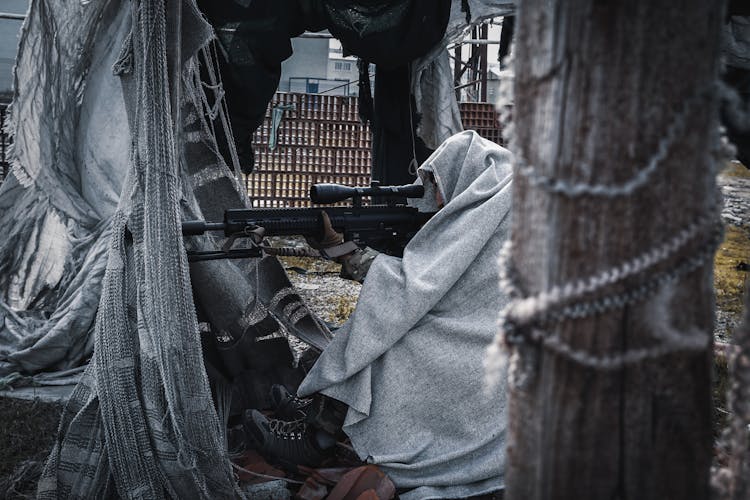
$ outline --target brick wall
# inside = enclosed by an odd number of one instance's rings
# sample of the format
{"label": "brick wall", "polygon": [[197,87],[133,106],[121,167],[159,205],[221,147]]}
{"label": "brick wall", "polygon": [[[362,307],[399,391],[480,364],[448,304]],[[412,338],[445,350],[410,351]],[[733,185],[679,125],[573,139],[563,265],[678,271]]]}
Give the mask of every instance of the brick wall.
{"label": "brick wall", "polygon": [[[256,160],[255,170],[246,180],[249,192],[257,207],[287,207],[308,206],[308,191],[311,184],[322,182],[332,182],[357,186],[369,186],[372,161],[371,152],[371,133],[369,127],[359,123],[357,97],[284,93],[277,93],[269,105],[264,122],[253,137]],[[460,107],[464,128],[475,130],[484,137],[499,143],[501,138],[497,115],[492,104],[484,103],[461,103]],[[271,110],[276,106],[293,106],[291,110],[284,111],[278,130],[276,148],[272,151],[269,147],[271,128]]]}

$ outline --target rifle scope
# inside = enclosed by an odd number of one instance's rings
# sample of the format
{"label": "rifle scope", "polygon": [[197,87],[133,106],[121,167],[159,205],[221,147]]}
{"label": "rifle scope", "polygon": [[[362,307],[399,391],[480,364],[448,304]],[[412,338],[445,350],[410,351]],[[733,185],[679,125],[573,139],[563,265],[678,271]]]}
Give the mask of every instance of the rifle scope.
{"label": "rifle scope", "polygon": [[414,184],[399,186],[382,186],[374,185],[370,187],[354,187],[337,184],[327,183],[320,183],[314,184],[310,187],[310,199],[313,203],[320,204],[327,204],[334,203],[345,200],[349,198],[360,199],[364,196],[393,197],[420,198],[424,195],[424,186]]}

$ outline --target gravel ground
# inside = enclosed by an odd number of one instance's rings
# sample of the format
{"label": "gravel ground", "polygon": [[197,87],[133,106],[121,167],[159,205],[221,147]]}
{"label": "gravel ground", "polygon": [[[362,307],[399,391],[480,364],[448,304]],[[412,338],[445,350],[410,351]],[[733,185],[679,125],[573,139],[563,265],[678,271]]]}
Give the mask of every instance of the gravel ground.
{"label": "gravel ground", "polygon": [[288,270],[290,279],[310,308],[325,321],[338,325],[347,319],[354,307],[361,287],[359,283],[338,277],[338,273],[334,274],[301,274]]}
{"label": "gravel ground", "polygon": [[718,178],[718,183],[721,187],[724,198],[724,207],[722,211],[722,217],[727,224],[731,224],[744,229],[750,230],[750,178],[736,176],[720,175]]}
{"label": "gravel ground", "polygon": [[[290,279],[310,308],[322,319],[337,326],[344,322],[349,316],[353,310],[361,287],[359,283],[339,277],[341,265],[318,258],[296,257],[279,257]],[[302,238],[290,237],[280,238],[270,238],[271,245],[298,248],[306,245]]]}

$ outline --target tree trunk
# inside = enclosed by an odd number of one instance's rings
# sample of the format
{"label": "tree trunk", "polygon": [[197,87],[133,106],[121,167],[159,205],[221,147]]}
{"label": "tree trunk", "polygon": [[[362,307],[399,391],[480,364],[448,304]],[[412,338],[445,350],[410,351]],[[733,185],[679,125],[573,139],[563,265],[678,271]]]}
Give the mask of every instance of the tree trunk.
{"label": "tree trunk", "polygon": [[710,379],[713,305],[711,258],[719,237],[714,155],[716,122],[715,98],[722,6],[700,0],[621,0],[606,2],[591,0],[523,0],[518,13],[514,118],[516,127],[515,149],[520,164],[516,170],[512,251],[510,256],[518,287],[526,297],[594,275],[602,275],[577,296],[570,287],[551,297],[552,305],[528,301],[546,311],[525,319],[520,307],[508,324],[518,328],[508,338],[511,355],[507,499],[688,499],[709,497],[709,469],[712,452]]}

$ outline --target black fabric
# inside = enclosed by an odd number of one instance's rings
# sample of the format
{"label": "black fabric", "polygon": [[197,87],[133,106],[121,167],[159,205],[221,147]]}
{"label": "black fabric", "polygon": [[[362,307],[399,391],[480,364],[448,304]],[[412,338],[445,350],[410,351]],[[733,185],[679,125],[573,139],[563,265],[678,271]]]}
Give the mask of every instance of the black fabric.
{"label": "black fabric", "polygon": [[[432,152],[415,133],[419,118],[415,113],[416,106],[410,93],[409,72],[408,65],[391,70],[385,69],[378,66],[376,71],[375,86],[373,132],[373,156],[372,179],[378,181],[383,185],[399,185],[411,183],[416,179],[416,172],[409,172],[409,166],[415,150],[417,162],[421,164]],[[414,149],[411,143],[414,139]]]}
{"label": "black fabric", "polygon": [[353,54],[375,64],[380,68],[395,69],[425,54],[441,40],[445,32],[450,15],[451,0],[358,0],[325,0],[324,4],[328,20],[328,29],[342,43],[345,53]]}
{"label": "black fabric", "polygon": [[461,9],[465,14],[466,23],[471,25],[471,14],[470,7],[468,1],[469,0],[462,0],[461,5]]}
{"label": "black fabric", "polygon": [[730,0],[727,10],[727,18],[734,16],[750,16],[750,3],[746,0]]}
{"label": "black fabric", "polygon": [[502,64],[504,58],[508,55],[512,41],[514,32],[514,16],[505,16],[503,19],[502,24],[500,41],[498,51],[498,62]]}
{"label": "black fabric", "polygon": [[369,62],[366,61],[360,58],[358,60],[359,82],[358,81],[359,95],[358,97],[359,105],[358,109],[360,121],[364,124],[371,123],[374,117],[374,106],[369,71]]}
{"label": "black fabric", "polygon": [[[250,143],[252,134],[262,123],[268,103],[277,89],[281,72],[281,62],[292,55],[291,37],[300,34],[300,21],[290,0],[244,2],[247,6],[231,1],[216,2],[211,0],[198,0],[198,6],[215,29],[217,37],[219,69],[221,74],[229,110],[230,119],[243,172],[250,173],[254,165],[254,155]],[[225,136],[219,139],[222,154],[230,165]]]}
{"label": "black fabric", "polygon": [[[376,63],[375,90],[372,118],[368,115],[370,103],[366,91],[360,93],[360,106],[362,119],[371,121],[373,133],[373,157],[372,178],[385,185],[412,183],[416,177],[408,168],[416,150],[417,161],[422,162],[431,152],[416,135],[417,116],[413,112],[410,120],[410,89],[408,64],[426,53],[442,39],[450,16],[451,0],[384,0],[378,1],[326,0],[325,5],[329,31],[341,41],[345,53],[353,54],[366,61]],[[359,84],[364,91],[362,73]],[[411,110],[416,109],[412,102]]]}
{"label": "black fabric", "polygon": [[377,64],[377,70],[373,110],[370,115],[369,78],[360,77],[362,117],[373,123],[373,178],[385,184],[413,182],[415,176],[407,171],[415,147],[418,161],[425,159],[431,153],[418,138],[412,146],[417,116],[409,117],[410,88],[408,80],[408,63],[425,54],[442,39],[450,16],[451,0],[298,0],[213,2],[209,0],[198,0],[198,5],[216,30],[219,48],[219,62],[243,171],[248,174],[253,168],[254,158],[250,143],[251,136],[263,120],[268,103],[279,85],[281,62],[292,54],[290,38],[308,30],[328,29],[342,43],[345,53],[355,54],[362,59],[365,74],[368,62]]}
{"label": "black fabric", "polygon": [[313,400],[311,404],[306,410],[306,415],[305,422],[314,428],[321,430],[339,438],[344,438],[345,436],[342,429],[346,416],[349,407],[344,403],[320,393],[313,395]]}
{"label": "black fabric", "polygon": [[307,372],[301,367],[296,367],[286,338],[278,337],[254,342],[246,336],[230,345],[218,341],[214,333],[206,332],[201,335],[203,356],[207,374],[214,387],[218,383],[229,384],[232,394],[230,415],[240,415],[247,408],[269,409],[273,407],[270,395],[272,385],[279,383],[296,390]]}

